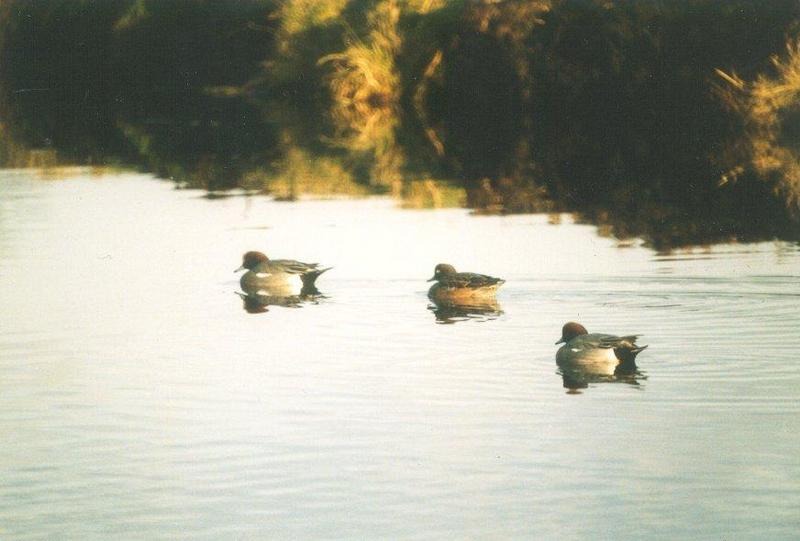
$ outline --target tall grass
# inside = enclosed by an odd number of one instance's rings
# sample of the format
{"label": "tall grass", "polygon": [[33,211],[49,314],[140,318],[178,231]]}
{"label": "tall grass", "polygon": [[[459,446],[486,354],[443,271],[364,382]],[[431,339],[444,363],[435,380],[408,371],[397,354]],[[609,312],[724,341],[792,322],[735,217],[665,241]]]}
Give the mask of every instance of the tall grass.
{"label": "tall grass", "polygon": [[279,4],[279,8],[276,15],[280,21],[281,32],[287,36],[302,32],[312,27],[327,24],[341,15],[342,10],[346,7],[348,0],[282,0]]}
{"label": "tall grass", "polygon": [[349,45],[343,52],[326,55],[319,59],[318,64],[330,68],[326,78],[332,97],[331,118],[335,127],[334,137],[337,144],[355,153],[368,153],[373,160],[369,179],[379,184],[390,185],[402,181],[400,170],[405,160],[403,153],[396,141],[395,135],[400,115],[400,80],[396,65],[396,56],[403,42],[397,28],[401,11],[396,0],[384,0],[376,5],[367,16],[369,33],[362,39],[350,30]]}
{"label": "tall grass", "polygon": [[760,74],[752,81],[746,81],[735,74],[729,74],[722,70],[716,70],[724,84],[717,90],[723,101],[743,119],[743,135],[735,140],[733,156],[739,160],[720,180],[723,184],[737,179],[751,169],[764,182],[771,183],[775,194],[785,203],[788,212],[796,220],[800,219],[800,123],[800,38],[788,40],[784,54],[771,56],[772,72]]}
{"label": "tall grass", "polygon": [[776,72],[774,76],[761,75],[753,84],[751,91],[751,118],[757,130],[754,145],[753,163],[757,171],[763,175],[773,174],[777,175],[776,188],[783,197],[788,207],[796,218],[800,218],[800,148],[797,137],[800,120],[800,39],[787,44],[787,51],[783,57],[773,56],[772,61]]}

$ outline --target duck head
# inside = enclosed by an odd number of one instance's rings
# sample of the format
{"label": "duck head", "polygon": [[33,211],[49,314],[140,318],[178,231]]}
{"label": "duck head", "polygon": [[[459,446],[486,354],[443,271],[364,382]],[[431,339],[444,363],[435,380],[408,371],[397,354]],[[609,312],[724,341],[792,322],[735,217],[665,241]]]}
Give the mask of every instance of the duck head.
{"label": "duck head", "polygon": [[436,265],[433,277],[428,280],[428,282],[440,280],[444,276],[451,274],[456,274],[456,270],[453,266],[448,264],[441,263]]}
{"label": "duck head", "polygon": [[588,332],[584,326],[576,322],[567,322],[562,328],[562,335],[560,339],[554,344],[559,344],[568,342],[574,338],[578,336],[588,334]]}
{"label": "duck head", "polygon": [[260,252],[254,251],[247,251],[243,256],[243,261],[241,266],[233,272],[238,272],[245,269],[252,270],[262,263],[268,261],[268,257],[264,254]]}

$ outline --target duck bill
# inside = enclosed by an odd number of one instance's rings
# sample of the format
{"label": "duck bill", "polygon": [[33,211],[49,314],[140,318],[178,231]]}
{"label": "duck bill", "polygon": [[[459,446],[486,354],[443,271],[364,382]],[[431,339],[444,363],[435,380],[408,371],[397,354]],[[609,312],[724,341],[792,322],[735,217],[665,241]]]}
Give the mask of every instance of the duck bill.
{"label": "duck bill", "polygon": [[434,276],[427,280],[427,282],[429,282],[436,281],[436,277]]}
{"label": "duck bill", "polygon": [[244,265],[241,266],[234,270],[234,273],[240,272],[240,271],[244,270]]}
{"label": "duck bill", "polygon": [[562,338],[555,342],[555,346],[556,345],[560,344],[565,343],[565,340],[562,336]]}

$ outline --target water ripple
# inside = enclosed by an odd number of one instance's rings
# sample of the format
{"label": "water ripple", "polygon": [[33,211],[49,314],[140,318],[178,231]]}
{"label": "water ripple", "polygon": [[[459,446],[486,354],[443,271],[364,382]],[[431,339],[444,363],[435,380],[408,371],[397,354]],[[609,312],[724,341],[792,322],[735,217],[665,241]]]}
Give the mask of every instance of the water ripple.
{"label": "water ripple", "polygon": [[[795,358],[800,346],[800,251],[796,245],[768,243],[659,255],[639,246],[619,250],[583,225],[544,226],[525,217],[472,217],[463,211],[400,211],[385,200],[275,203],[259,197],[206,200],[150,179],[132,176],[40,184],[19,172],[0,181],[0,303],[0,420],[2,479],[0,486],[0,539],[445,538],[793,538],[797,530],[800,367]],[[298,310],[277,306],[259,315],[243,311],[231,273],[243,251],[254,247],[335,266],[318,283],[326,299]],[[554,358],[563,322],[581,320],[591,331],[643,335],[637,383],[593,381],[577,394],[564,388]],[[440,325],[425,294],[432,265],[441,261],[506,278],[495,313],[453,317],[453,324]],[[44,253],[64,264],[44,266],[36,255]]]}

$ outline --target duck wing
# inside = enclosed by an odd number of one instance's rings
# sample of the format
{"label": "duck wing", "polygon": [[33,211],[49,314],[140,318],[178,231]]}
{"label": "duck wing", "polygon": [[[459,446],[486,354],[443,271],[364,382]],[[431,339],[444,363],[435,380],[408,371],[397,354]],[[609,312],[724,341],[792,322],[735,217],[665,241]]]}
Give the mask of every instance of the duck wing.
{"label": "duck wing", "polygon": [[594,333],[576,337],[584,346],[601,348],[606,349],[610,348],[629,347],[635,347],[635,343],[639,336],[639,335],[616,336],[616,335]]}
{"label": "duck wing", "polygon": [[316,271],[319,264],[317,263],[306,263],[294,260],[270,260],[269,263],[272,272],[276,272],[288,274],[297,274],[302,275]]}
{"label": "duck wing", "polygon": [[496,285],[504,283],[502,279],[486,275],[466,272],[447,275],[443,277],[440,282],[444,287],[459,288],[469,288],[474,289]]}

